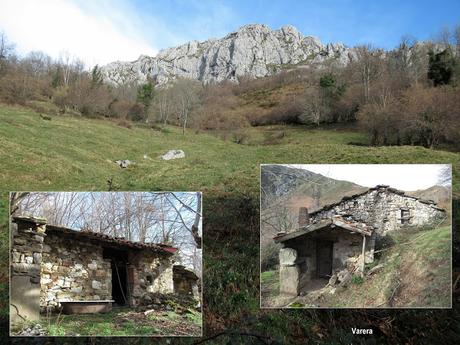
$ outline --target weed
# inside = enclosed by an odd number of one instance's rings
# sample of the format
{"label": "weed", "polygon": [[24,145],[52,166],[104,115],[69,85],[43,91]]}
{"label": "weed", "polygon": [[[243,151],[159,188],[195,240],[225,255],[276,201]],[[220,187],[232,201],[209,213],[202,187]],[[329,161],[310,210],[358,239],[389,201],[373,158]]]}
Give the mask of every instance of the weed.
{"label": "weed", "polygon": [[356,285],[362,285],[364,281],[364,278],[362,276],[358,275],[353,275],[351,282]]}

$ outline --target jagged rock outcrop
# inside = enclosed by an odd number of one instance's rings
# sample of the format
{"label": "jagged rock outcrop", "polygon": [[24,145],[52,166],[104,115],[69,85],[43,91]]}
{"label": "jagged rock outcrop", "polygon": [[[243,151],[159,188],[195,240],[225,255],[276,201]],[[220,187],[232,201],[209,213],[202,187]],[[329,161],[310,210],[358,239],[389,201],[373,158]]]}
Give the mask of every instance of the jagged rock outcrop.
{"label": "jagged rock outcrop", "polygon": [[121,84],[129,82],[143,82],[149,77],[154,79],[159,84],[163,84],[170,80],[178,77],[194,79],[207,83],[218,82],[225,80],[237,81],[239,77],[246,76],[255,78],[268,76],[284,68],[289,68],[295,65],[299,67],[323,63],[327,60],[332,60],[336,63],[342,65],[346,64],[356,56],[354,50],[346,47],[340,43],[323,45],[317,38],[310,36],[305,36],[292,26],[284,26],[277,30],[271,30],[268,26],[256,24],[244,26],[220,39],[213,39],[202,42],[192,41],[180,46],[160,51],[156,57],[141,56],[134,62],[114,62],[102,67],[103,74],[106,81],[115,84]]}

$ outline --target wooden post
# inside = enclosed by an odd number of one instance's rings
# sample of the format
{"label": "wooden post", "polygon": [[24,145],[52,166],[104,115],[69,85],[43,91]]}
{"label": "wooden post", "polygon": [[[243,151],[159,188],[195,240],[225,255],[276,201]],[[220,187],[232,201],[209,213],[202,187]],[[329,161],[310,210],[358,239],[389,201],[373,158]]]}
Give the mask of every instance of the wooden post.
{"label": "wooden post", "polygon": [[366,241],[366,237],[367,236],[363,235],[363,239],[362,252],[362,259],[361,272],[361,276],[364,276],[365,262],[365,251]]}

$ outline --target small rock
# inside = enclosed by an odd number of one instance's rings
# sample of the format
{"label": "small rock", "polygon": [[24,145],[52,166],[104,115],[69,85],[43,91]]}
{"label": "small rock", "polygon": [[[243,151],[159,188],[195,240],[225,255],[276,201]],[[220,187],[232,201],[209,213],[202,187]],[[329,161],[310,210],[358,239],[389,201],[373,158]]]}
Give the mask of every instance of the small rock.
{"label": "small rock", "polygon": [[116,160],[115,163],[117,163],[120,167],[121,168],[126,168],[130,165],[135,163],[128,160]]}
{"label": "small rock", "polygon": [[345,286],[352,278],[352,274],[347,270],[343,270],[337,273],[337,278],[340,283],[341,286]]}
{"label": "small rock", "polygon": [[40,253],[33,253],[33,262],[36,264],[40,264],[42,259],[42,254]]}
{"label": "small rock", "polygon": [[97,267],[97,262],[93,260],[92,262],[88,264],[88,268],[91,270],[96,270],[98,266]]}
{"label": "small rock", "polygon": [[180,150],[171,150],[160,156],[161,159],[166,160],[170,160],[174,159],[185,158],[185,154],[184,151]]}
{"label": "small rock", "polygon": [[70,290],[72,293],[79,294],[82,292],[82,287],[73,287],[75,288],[71,288]]}
{"label": "small rock", "polygon": [[99,281],[93,280],[92,283],[92,288],[96,290],[97,289],[101,289],[102,285]]}
{"label": "small rock", "polygon": [[336,274],[333,274],[329,280],[329,285],[333,286],[334,285],[337,283],[338,278]]}
{"label": "small rock", "polygon": [[150,310],[146,310],[144,313],[144,315],[148,316],[148,315],[156,312],[156,310],[152,309]]}
{"label": "small rock", "polygon": [[141,297],[142,301],[142,303],[146,305],[151,303],[152,302],[152,298],[147,294],[146,294]]}

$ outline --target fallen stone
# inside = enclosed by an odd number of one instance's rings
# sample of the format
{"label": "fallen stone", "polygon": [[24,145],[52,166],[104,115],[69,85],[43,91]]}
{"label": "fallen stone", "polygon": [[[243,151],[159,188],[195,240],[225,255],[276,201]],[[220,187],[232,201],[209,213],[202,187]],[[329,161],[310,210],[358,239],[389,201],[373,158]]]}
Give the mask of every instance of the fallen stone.
{"label": "fallen stone", "polygon": [[383,264],[379,264],[372,268],[367,272],[368,277],[369,276],[381,270],[384,266]]}
{"label": "fallen stone", "polygon": [[129,160],[116,160],[115,163],[117,163],[120,167],[121,168],[128,168],[128,166],[134,164],[134,162],[132,162]]}
{"label": "fallen stone", "polygon": [[22,336],[42,336],[46,335],[46,332],[45,332],[40,324],[35,324],[34,326],[30,326],[25,328],[20,331],[17,335]]}
{"label": "fallen stone", "polygon": [[180,150],[171,150],[160,156],[161,159],[165,160],[169,160],[176,159],[185,158],[185,154],[184,151]]}
{"label": "fallen stone", "polygon": [[337,283],[338,278],[336,274],[333,274],[329,280],[329,285],[333,286],[334,285]]}
{"label": "fallen stone", "polygon": [[341,286],[345,286],[352,278],[352,274],[347,270],[343,270],[337,273],[337,278],[340,283]]}

